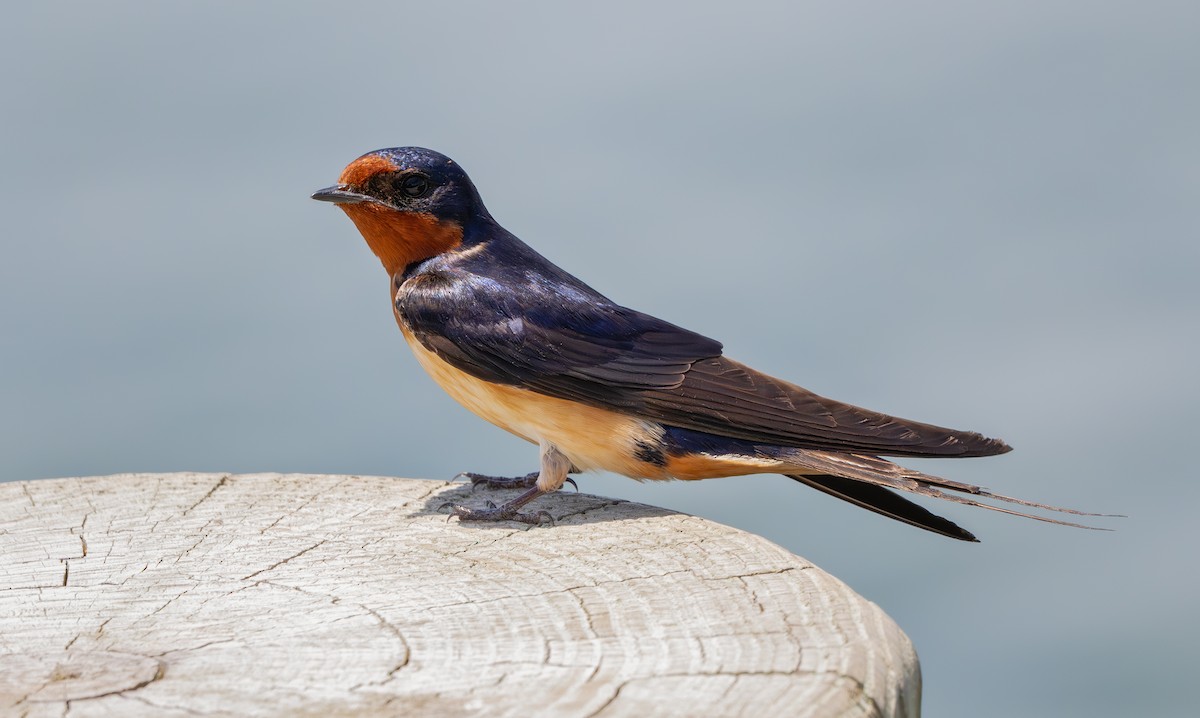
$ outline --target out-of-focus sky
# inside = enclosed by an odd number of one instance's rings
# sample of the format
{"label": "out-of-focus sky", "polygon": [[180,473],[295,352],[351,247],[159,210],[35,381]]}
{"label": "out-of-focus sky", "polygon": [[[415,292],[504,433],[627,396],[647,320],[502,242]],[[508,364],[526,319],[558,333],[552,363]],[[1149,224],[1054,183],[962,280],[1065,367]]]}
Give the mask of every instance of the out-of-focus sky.
{"label": "out-of-focus sky", "polygon": [[933,507],[978,533],[983,544],[961,544],[879,518],[774,476],[647,486],[609,475],[583,477],[582,490],[690,512],[758,533],[816,562],[886,609],[914,641],[922,659],[927,716],[1189,716],[1198,628],[1196,418],[1200,356],[1200,6],[1193,2],[1038,2],[994,3],[123,3],[23,3],[7,8],[0,32],[0,242],[0,480],[172,470],[324,472],[448,478],[463,470],[521,474],[535,467],[536,449],[472,417],[442,394],[415,364],[392,321],[385,274],[342,212],[307,198],[363,151],[416,144],[447,152],[469,171],[499,222],[612,298],[722,340],[729,355],[833,397],[916,419],[1000,435],[1017,448],[1003,457],[918,466],[1020,497],[1130,515],[1111,534],[1066,529],[947,504]]}

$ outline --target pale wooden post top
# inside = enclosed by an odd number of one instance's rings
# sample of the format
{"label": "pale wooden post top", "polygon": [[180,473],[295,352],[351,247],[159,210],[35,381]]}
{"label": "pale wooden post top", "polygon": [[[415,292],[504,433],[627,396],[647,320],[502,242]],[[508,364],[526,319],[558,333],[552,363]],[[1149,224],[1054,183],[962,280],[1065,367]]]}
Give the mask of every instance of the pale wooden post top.
{"label": "pale wooden post top", "polygon": [[[555,527],[447,522],[437,507],[470,492],[463,484],[378,477],[258,474],[242,475],[175,473],[0,483],[0,715],[70,716],[305,715],[497,716],[917,716],[921,684],[917,659],[909,640],[881,610],[820,569],[760,537],[702,519],[643,505],[565,492],[540,502],[558,519]],[[480,502],[512,494],[480,490],[470,500]]]}

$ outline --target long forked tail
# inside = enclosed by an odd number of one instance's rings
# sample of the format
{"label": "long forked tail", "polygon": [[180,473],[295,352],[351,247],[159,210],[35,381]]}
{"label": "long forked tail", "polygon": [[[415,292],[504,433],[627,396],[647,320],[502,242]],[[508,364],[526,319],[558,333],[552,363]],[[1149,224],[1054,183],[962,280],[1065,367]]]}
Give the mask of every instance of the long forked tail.
{"label": "long forked tail", "polygon": [[966,541],[979,542],[974,535],[951,521],[941,517],[881,486],[832,475],[810,475],[788,474],[788,478],[804,483],[828,494],[891,518],[952,538]]}
{"label": "long forked tail", "polygon": [[797,449],[789,459],[808,469],[823,472],[819,474],[805,473],[787,474],[788,477],[839,498],[897,520],[949,537],[966,541],[979,541],[972,533],[889,490],[894,489],[1060,525],[1096,530],[1109,530],[1021,511],[980,501],[977,497],[1072,515],[1106,517],[1117,515],[1084,512],[1000,495],[969,484],[949,480],[905,468],[875,456]]}

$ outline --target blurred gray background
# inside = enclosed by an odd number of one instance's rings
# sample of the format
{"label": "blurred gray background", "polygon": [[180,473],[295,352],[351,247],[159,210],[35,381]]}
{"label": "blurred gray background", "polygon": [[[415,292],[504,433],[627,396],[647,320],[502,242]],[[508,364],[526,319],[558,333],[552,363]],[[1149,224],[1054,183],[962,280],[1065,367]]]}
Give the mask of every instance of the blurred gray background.
{"label": "blurred gray background", "polygon": [[918,646],[928,716],[1188,716],[1199,636],[1195,473],[1200,319],[1200,6],[1193,2],[1035,2],[982,3],[480,3],[23,3],[7,8],[0,36],[3,108],[0,185],[0,480],[141,471],[326,472],[448,478],[463,470],[521,474],[535,467],[536,449],[474,418],[442,394],[413,361],[392,321],[384,272],[343,213],[307,198],[363,151],[411,143],[445,151],[468,169],[496,218],[543,253],[617,300],[723,340],[729,355],[833,397],[908,417],[1000,435],[1017,448],[1004,457],[916,466],[1025,498],[1130,515],[1110,533],[1071,530],[948,504],[933,507],[978,533],[984,544],[957,543],[866,513],[775,476],[645,486],[613,475],[583,476],[581,489],[697,514],[763,535],[831,571],[889,612]]}

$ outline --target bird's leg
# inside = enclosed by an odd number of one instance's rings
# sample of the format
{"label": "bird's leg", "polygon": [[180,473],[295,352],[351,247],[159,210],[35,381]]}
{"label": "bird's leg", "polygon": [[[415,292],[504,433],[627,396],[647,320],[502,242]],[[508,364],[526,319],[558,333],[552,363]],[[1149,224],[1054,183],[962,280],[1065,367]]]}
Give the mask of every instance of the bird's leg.
{"label": "bird's leg", "polygon": [[[573,467],[569,459],[557,450],[554,445],[542,441],[541,448],[541,468],[540,472],[508,482],[501,481],[501,486],[510,487],[523,485],[516,483],[534,477],[528,490],[515,498],[497,507],[490,502],[488,508],[475,509],[451,503],[442,505],[451,507],[451,516],[457,516],[463,521],[500,521],[511,520],[536,525],[540,524],[544,518],[553,523],[553,518],[547,511],[539,511],[535,513],[520,513],[519,509],[537,497],[557,490],[568,480],[567,475]],[[492,485],[488,480],[497,477],[484,477],[478,482],[470,475],[466,475],[472,479],[473,484],[482,483]]]}

